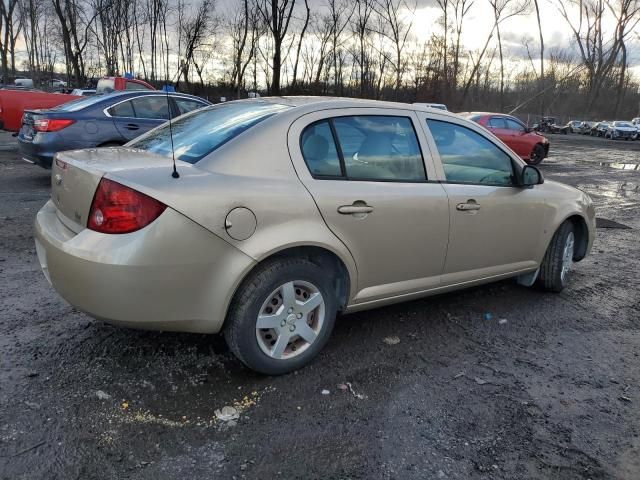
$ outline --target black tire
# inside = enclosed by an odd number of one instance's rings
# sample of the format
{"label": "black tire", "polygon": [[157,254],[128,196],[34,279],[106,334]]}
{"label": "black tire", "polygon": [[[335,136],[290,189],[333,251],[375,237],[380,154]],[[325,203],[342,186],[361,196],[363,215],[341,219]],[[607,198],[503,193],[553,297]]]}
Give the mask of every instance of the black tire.
{"label": "black tire", "polygon": [[[248,368],[267,375],[281,375],[304,367],[322,350],[329,338],[334,325],[337,311],[337,302],[332,284],[332,276],[320,266],[304,258],[274,258],[259,266],[241,285],[235,295],[228,312],[223,333],[230,350]],[[256,336],[256,324],[261,307],[271,293],[281,285],[296,280],[308,282],[316,287],[324,299],[325,317],[321,328],[316,338],[304,351],[289,359],[276,359],[265,354],[259,345]]]}
{"label": "black tire", "polygon": [[562,274],[564,263],[565,246],[570,235],[575,246],[574,230],[573,225],[570,221],[565,221],[557,230],[551,240],[541,264],[537,282],[539,286],[545,290],[556,292],[562,291],[566,286],[570,277],[570,270],[568,270],[564,276]]}
{"label": "black tire", "polygon": [[545,149],[543,145],[541,144],[536,144],[533,149],[530,155],[530,158],[528,163],[532,165],[536,165],[540,164],[545,157]]}

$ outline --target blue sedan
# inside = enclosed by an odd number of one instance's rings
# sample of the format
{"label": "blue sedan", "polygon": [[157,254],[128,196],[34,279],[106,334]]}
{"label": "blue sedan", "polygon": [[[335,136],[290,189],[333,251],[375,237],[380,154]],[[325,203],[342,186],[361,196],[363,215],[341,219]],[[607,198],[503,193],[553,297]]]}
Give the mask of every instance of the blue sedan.
{"label": "blue sedan", "polygon": [[131,91],[126,92],[92,96],[75,100],[47,110],[26,110],[23,115],[22,126],[18,135],[19,148],[23,159],[46,168],[51,168],[52,160],[55,153],[66,150],[122,145],[168,120],[196,109],[211,105],[208,101],[195,96],[175,93],[166,93],[159,91]]}

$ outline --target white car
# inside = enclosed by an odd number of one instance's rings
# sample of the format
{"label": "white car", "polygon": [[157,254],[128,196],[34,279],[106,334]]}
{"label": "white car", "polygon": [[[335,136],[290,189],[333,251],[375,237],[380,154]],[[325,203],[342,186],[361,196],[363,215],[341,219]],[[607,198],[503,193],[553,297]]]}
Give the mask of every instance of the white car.
{"label": "white car", "polygon": [[426,103],[414,102],[414,105],[417,105],[425,107],[433,108],[441,110],[448,111],[448,109],[445,104],[437,103]]}
{"label": "white car", "polygon": [[94,89],[81,89],[77,88],[72,90],[71,95],[82,96],[91,96],[96,94],[96,90]]}

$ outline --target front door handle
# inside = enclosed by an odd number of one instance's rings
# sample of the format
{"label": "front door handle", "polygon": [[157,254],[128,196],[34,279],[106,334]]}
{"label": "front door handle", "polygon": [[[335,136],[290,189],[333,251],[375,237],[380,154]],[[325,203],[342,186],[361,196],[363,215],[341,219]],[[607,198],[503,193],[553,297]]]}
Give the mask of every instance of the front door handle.
{"label": "front door handle", "polygon": [[128,124],[127,124],[126,128],[130,130],[138,130],[139,128],[139,126],[135,124],[130,124],[132,123]]}
{"label": "front door handle", "polygon": [[373,211],[373,207],[366,204],[367,203],[354,202],[354,204],[341,206],[337,209],[338,213],[348,215],[348,214],[355,215],[365,215]]}
{"label": "front door handle", "polygon": [[456,209],[460,211],[475,211],[480,210],[481,206],[474,200],[470,199],[465,203],[461,203],[457,204]]}

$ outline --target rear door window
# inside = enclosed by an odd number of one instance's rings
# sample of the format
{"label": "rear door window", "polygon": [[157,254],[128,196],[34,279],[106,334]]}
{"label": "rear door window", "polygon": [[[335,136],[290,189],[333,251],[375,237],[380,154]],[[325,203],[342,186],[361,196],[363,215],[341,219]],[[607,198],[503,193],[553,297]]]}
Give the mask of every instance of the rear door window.
{"label": "rear door window", "polygon": [[362,181],[426,182],[426,174],[422,155],[412,121],[409,117],[377,115],[352,116],[338,117],[310,125],[302,134],[301,145],[303,155],[312,175],[319,177],[328,176],[334,178],[339,175],[346,180]]}
{"label": "rear door window", "polygon": [[108,110],[109,114],[113,117],[127,117],[131,118],[135,117],[135,115],[132,104],[132,101],[125,101],[113,106]]}
{"label": "rear door window", "polygon": [[476,132],[463,126],[443,121],[428,119],[427,124],[436,144],[444,170],[447,182],[500,186],[511,186],[514,182],[513,166],[510,156],[488,139]]}
{"label": "rear door window", "polygon": [[145,96],[136,98],[131,101],[135,114],[135,118],[146,119],[169,119],[169,108],[168,98],[164,96]]}

